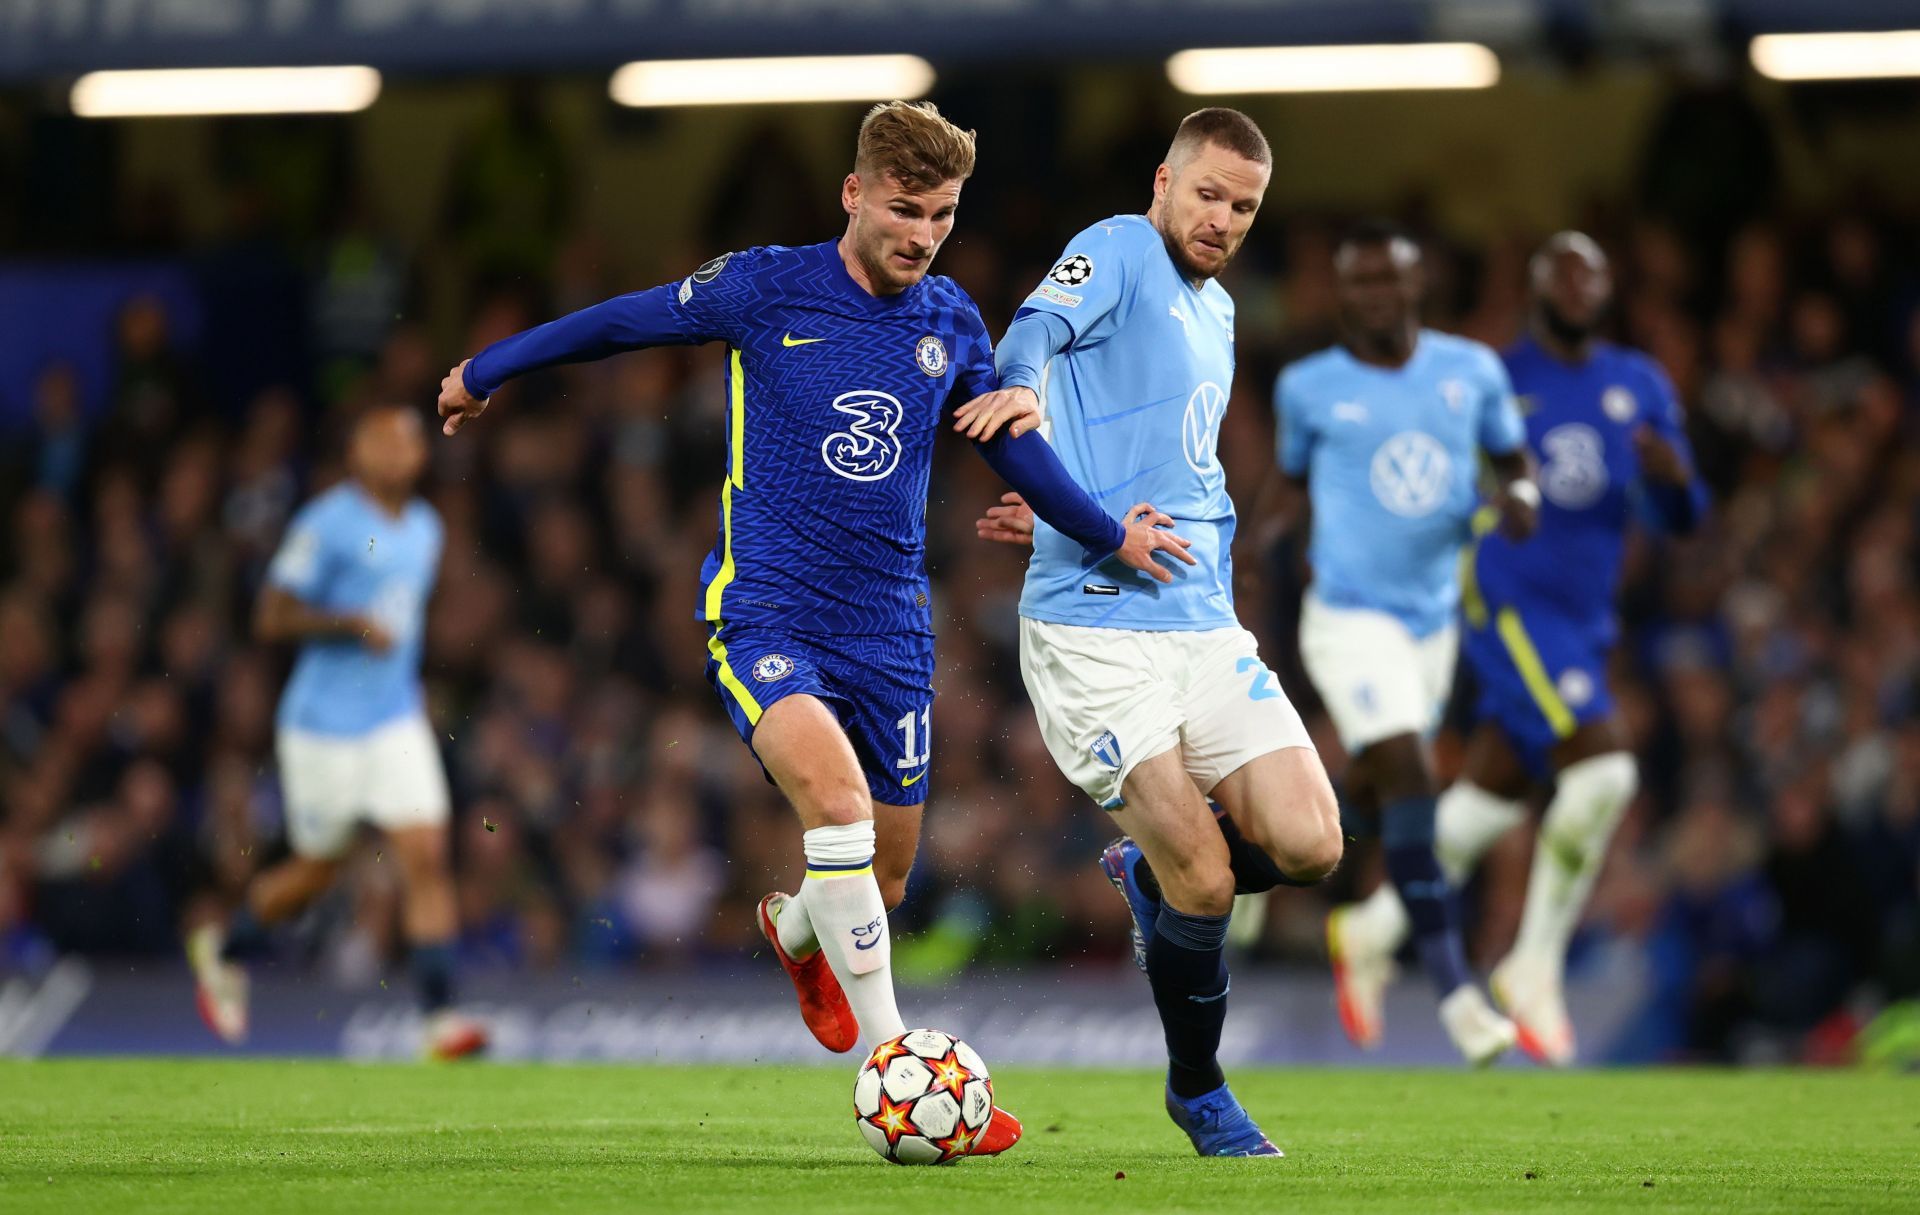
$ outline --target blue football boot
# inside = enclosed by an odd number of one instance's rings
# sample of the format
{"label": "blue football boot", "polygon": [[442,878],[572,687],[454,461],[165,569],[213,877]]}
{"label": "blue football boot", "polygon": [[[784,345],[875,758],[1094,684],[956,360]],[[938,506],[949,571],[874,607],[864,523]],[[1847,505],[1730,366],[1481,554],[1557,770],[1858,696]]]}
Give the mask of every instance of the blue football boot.
{"label": "blue football boot", "polygon": [[1228,1088],[1224,1084],[1216,1090],[1193,1099],[1178,1098],[1169,1087],[1166,1093],[1166,1109],[1175,1124],[1188,1135],[1198,1154],[1204,1157],[1279,1157],[1285,1154],[1267,1139]]}
{"label": "blue football boot", "polygon": [[1131,838],[1124,836],[1107,846],[1100,857],[1100,866],[1110,882],[1126,901],[1132,918],[1132,941],[1135,964],[1143,973],[1147,970],[1146,953],[1148,940],[1153,932],[1160,907],[1159,901],[1147,895],[1136,881],[1135,870],[1143,858],[1141,851]]}

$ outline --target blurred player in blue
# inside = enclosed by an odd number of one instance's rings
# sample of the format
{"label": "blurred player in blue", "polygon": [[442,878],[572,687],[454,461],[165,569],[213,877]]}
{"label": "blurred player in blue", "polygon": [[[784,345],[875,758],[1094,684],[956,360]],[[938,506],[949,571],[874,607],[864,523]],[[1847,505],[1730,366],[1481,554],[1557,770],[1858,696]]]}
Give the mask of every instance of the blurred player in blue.
{"label": "blurred player in blue", "polygon": [[[1534,529],[1539,496],[1528,472],[1524,428],[1498,355],[1479,343],[1422,328],[1418,314],[1424,287],[1420,253],[1414,241],[1389,225],[1356,228],[1336,248],[1335,269],[1343,342],[1285,368],[1277,384],[1280,471],[1310,496],[1312,582],[1302,607],[1299,639],[1302,658],[1350,758],[1345,788],[1350,802],[1377,807],[1388,876],[1406,906],[1422,962],[1439,995],[1441,1021],[1466,1059],[1487,1064],[1514,1044],[1515,1027],[1488,1004],[1467,966],[1455,905],[1434,853],[1437,785],[1427,742],[1449,694],[1458,648],[1459,556],[1480,500],[1477,484],[1483,452],[1496,480],[1495,518],[1516,538]],[[1343,1023],[1363,1045],[1378,1036],[1355,1017],[1346,916],[1336,911],[1327,926]]]}
{"label": "blurred player in blue", "polygon": [[223,1039],[239,1043],[248,1033],[247,980],[240,963],[266,949],[269,926],[289,920],[330,887],[361,822],[382,830],[404,886],[403,924],[426,1024],[425,1053],[442,1059],[471,1055],[487,1045],[483,1026],[451,1009],[457,916],[449,859],[449,795],[436,738],[426,716],[420,673],[426,610],[441,559],[442,527],[437,513],[413,492],[428,455],[420,416],[408,407],[375,407],[357,419],[347,455],[351,478],[316,497],[298,513],[269,569],[255,617],[261,640],[299,645],[299,655],[279,705],[276,742],[291,857],[256,876],[228,924],[203,924],[188,937],[202,1017]]}
{"label": "blurred player in blue", "polygon": [[[1707,511],[1673,388],[1652,359],[1594,336],[1612,293],[1609,264],[1596,242],[1571,231],[1551,238],[1530,262],[1533,305],[1529,334],[1504,356],[1523,410],[1544,498],[1538,534],[1523,544],[1487,529],[1464,565],[1465,660],[1479,688],[1479,721],[1469,741],[1463,774],[1440,799],[1438,849],[1449,880],[1459,885],[1491,844],[1523,819],[1523,799],[1538,785],[1554,786],[1536,844],[1523,916],[1514,949],[1490,975],[1494,995],[1518,1027],[1520,1046],[1541,1062],[1564,1067],[1576,1054],[1562,990],[1563,957],[1616,825],[1636,791],[1637,768],[1607,685],[1606,665],[1618,633],[1614,609],[1625,537],[1637,516],[1672,534],[1693,530]],[[1364,1020],[1379,1026],[1379,996],[1408,920],[1392,889],[1385,887],[1344,917],[1348,988],[1369,1005]]]}
{"label": "blurred player in blue", "polygon": [[[770,894],[759,906],[760,927],[795,984],[809,1030],[835,1052],[890,1039],[906,1030],[893,996],[887,911],[901,899],[918,840],[932,752],[933,636],[924,554],[932,442],[950,401],[979,399],[996,421],[979,436],[987,460],[1083,549],[1083,556],[1156,569],[1151,554],[1180,546],[1146,518],[1123,525],[1077,487],[1032,425],[1031,406],[997,391],[990,342],[974,302],[952,281],[927,271],[953,224],[962,185],[974,167],[974,136],[949,124],[930,103],[875,106],[860,128],[854,167],[841,186],[848,227],[838,240],[801,248],[758,247],[712,260],[684,280],[617,298],[498,342],[452,371],[439,404],[451,435],[509,379],[536,369],[655,345],[728,344],[729,459],[721,493],[718,542],[704,564],[700,614],[709,626],[708,678],[741,735],[801,819],[807,871],[798,895]],[[1018,1123],[998,1110],[980,1142],[943,1145],[956,1154],[1001,1152],[1019,1137]]]}
{"label": "blurred player in blue", "polygon": [[982,537],[1034,546],[1020,606],[1022,673],[1047,746],[1058,767],[1126,831],[1100,862],[1134,914],[1136,948],[1162,1021],[1170,1060],[1164,1105],[1202,1156],[1280,1156],[1230,1091],[1217,1058],[1230,986],[1223,951],[1235,893],[1317,881],[1338,865],[1342,845],[1333,790],[1302,722],[1234,612],[1231,560],[1236,517],[1216,448],[1234,371],[1234,305],[1217,280],[1246,237],[1272,174],[1272,153],[1256,124],[1238,111],[1211,107],[1184,119],[1155,175],[1150,210],[1099,222],[1079,233],[1018,313],[997,351],[1001,383],[1043,401],[1047,431],[1071,474],[1101,499],[1146,499],[1166,514],[1186,542],[1185,561],[1150,577],[1112,562],[1089,562],[1078,542],[1032,517],[1016,494],[979,521]]}

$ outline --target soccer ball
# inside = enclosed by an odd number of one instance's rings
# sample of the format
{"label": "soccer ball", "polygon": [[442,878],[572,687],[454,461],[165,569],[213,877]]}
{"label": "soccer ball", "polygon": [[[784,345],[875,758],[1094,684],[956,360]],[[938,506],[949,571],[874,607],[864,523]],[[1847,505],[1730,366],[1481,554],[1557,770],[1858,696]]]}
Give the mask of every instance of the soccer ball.
{"label": "soccer ball", "polygon": [[892,1163],[904,1165],[948,1164],[968,1154],[988,1125],[995,1105],[987,1066],[971,1046],[944,1032],[918,1028],[877,1045],[860,1068],[853,1093],[858,1129],[876,1152]]}

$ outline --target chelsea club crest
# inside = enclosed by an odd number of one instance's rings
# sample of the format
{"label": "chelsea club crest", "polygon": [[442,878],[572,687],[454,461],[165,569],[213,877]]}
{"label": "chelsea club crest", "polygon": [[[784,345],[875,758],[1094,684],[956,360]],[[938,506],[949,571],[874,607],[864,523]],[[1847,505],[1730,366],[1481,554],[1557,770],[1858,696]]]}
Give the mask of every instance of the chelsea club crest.
{"label": "chelsea club crest", "polygon": [[916,348],[916,364],[926,375],[933,377],[943,376],[948,367],[948,353],[943,343],[937,336],[927,335],[920,339]]}
{"label": "chelsea club crest", "polygon": [[752,673],[755,679],[762,683],[771,683],[784,678],[793,673],[796,665],[788,657],[778,654],[771,654],[758,659],[752,667]]}

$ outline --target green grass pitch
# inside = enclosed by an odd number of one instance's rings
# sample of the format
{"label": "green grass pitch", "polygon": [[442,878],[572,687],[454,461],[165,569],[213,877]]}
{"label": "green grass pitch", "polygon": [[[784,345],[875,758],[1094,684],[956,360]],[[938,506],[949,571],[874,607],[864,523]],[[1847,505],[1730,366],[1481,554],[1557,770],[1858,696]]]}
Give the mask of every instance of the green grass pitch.
{"label": "green grass pitch", "polygon": [[1235,1088],[1288,1155],[1284,1160],[1199,1161],[1160,1111],[1156,1075],[1011,1068],[996,1078],[1000,1099],[1024,1118],[1028,1138],[1006,1157],[938,1169],[895,1168],[873,1156],[852,1127],[851,1067],[367,1066],[327,1062],[70,1061],[0,1063],[0,1212],[326,1211],[723,1213],[972,1212],[1163,1212],[1608,1210],[1847,1211],[1920,1209],[1920,1082],[1899,1076],[1810,1072],[1486,1073],[1243,1069]]}

